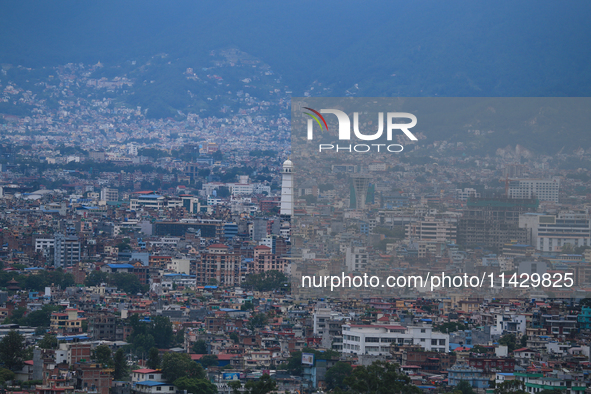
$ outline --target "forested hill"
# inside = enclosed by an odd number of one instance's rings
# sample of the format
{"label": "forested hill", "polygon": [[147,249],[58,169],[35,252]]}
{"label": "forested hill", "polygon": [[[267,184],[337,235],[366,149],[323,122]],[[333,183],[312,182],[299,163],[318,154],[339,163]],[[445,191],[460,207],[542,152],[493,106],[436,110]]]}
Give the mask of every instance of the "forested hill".
{"label": "forested hill", "polygon": [[62,0],[58,2],[17,0],[0,2],[0,63],[30,67],[53,66],[73,62],[115,64],[136,60],[142,62],[159,53],[165,53],[187,67],[203,63],[212,49],[236,48],[270,65],[296,96],[308,91],[313,95],[399,96],[591,96],[591,24],[587,23],[591,10],[591,2],[571,1],[564,3],[553,1],[362,1],[192,1],[118,0],[96,1]]}

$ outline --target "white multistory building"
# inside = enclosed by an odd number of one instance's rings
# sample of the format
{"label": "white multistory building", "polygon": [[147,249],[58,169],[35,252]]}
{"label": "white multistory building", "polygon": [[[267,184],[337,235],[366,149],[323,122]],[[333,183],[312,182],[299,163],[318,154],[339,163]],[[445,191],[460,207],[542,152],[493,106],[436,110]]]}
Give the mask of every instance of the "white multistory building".
{"label": "white multistory building", "polygon": [[538,250],[545,252],[560,252],[568,243],[573,248],[584,246],[591,246],[591,222],[587,213],[579,212],[564,212],[557,215],[551,215],[535,213],[526,213],[519,216],[519,227],[527,229],[527,236],[528,242]]}
{"label": "white multistory building", "polygon": [[432,326],[427,324],[407,327],[395,325],[367,325],[345,324],[342,327],[343,339],[343,345],[342,352],[347,354],[366,355],[385,355],[390,354],[390,348],[392,344],[399,345],[418,345],[427,351],[447,352],[449,347],[449,335],[437,332],[433,332]]}
{"label": "white multistory building", "polygon": [[535,198],[541,201],[547,201],[558,202],[560,182],[559,178],[552,179],[508,179],[508,197],[515,199],[530,199]]}

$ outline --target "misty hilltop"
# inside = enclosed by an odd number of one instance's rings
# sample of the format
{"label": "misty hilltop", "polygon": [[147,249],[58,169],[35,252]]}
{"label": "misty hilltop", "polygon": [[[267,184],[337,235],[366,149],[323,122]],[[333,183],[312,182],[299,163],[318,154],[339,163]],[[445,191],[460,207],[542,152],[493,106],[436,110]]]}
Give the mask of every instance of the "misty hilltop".
{"label": "misty hilltop", "polygon": [[589,96],[591,92],[590,46],[591,30],[587,17],[591,12],[591,3],[580,1],[570,2],[567,8],[550,1],[500,2],[488,3],[468,1],[426,2],[280,1],[234,2],[226,1],[204,2],[116,1],[84,2],[67,0],[59,2],[4,1],[0,15],[0,63],[30,67],[53,66],[70,63],[117,65],[132,61],[143,63],[159,53],[166,53],[181,68],[204,64],[212,50],[237,49],[259,59],[271,67],[295,96],[346,96]]}

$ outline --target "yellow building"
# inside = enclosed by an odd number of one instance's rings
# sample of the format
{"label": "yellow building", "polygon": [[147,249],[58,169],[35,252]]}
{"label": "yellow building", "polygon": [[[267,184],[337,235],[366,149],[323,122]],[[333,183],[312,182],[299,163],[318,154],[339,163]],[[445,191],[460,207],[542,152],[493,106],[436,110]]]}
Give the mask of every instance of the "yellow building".
{"label": "yellow building", "polygon": [[71,335],[78,334],[82,333],[82,322],[87,319],[80,317],[77,309],[69,308],[62,312],[53,312],[51,315],[51,324],[50,326],[52,331],[62,335]]}

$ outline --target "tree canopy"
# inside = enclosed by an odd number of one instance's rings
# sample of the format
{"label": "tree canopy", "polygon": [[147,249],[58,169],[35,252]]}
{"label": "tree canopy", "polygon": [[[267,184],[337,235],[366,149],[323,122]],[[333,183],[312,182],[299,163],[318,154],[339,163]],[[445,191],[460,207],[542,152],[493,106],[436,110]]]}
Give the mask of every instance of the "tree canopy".
{"label": "tree canopy", "polygon": [[421,392],[419,388],[411,383],[411,379],[406,375],[400,372],[398,365],[379,361],[367,366],[360,366],[354,369],[351,375],[344,379],[344,382],[348,387],[347,393],[364,394],[418,394]]}
{"label": "tree canopy", "polygon": [[189,355],[185,353],[166,353],[163,358],[162,363],[162,370],[164,378],[170,383],[175,383],[179,379],[185,377],[190,378],[201,379],[205,379],[205,372],[202,366],[191,359]]}
{"label": "tree canopy", "polygon": [[129,323],[132,328],[131,334],[127,339],[134,349],[143,348],[146,352],[153,347],[164,349],[170,348],[174,343],[174,334],[172,324],[168,318],[164,316],[153,316],[150,321],[140,321],[139,316],[140,315],[134,314],[129,317]]}
{"label": "tree canopy", "polygon": [[243,283],[243,287],[257,291],[267,291],[280,290],[284,288],[284,284],[287,284],[288,280],[286,276],[282,272],[274,270],[270,270],[259,274],[251,274],[247,277],[245,282]]}
{"label": "tree canopy", "polygon": [[0,360],[6,369],[13,371],[19,371],[24,365],[26,351],[25,340],[24,336],[19,333],[15,330],[10,330],[6,336],[0,341]]}

